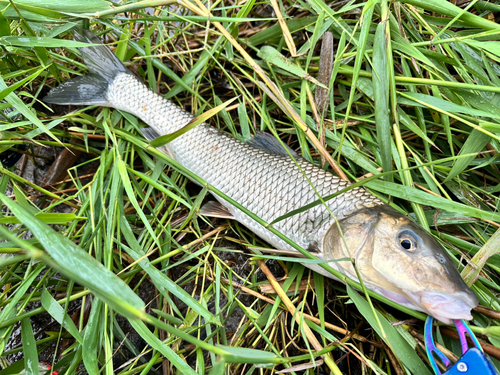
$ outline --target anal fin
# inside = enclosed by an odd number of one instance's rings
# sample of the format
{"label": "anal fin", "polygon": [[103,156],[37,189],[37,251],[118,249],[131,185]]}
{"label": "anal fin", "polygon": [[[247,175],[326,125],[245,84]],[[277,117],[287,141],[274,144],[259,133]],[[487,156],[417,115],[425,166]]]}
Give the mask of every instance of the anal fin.
{"label": "anal fin", "polygon": [[228,211],[228,209],[218,202],[214,201],[210,201],[200,208],[199,214],[204,216],[211,217],[227,219],[235,219],[233,215]]}

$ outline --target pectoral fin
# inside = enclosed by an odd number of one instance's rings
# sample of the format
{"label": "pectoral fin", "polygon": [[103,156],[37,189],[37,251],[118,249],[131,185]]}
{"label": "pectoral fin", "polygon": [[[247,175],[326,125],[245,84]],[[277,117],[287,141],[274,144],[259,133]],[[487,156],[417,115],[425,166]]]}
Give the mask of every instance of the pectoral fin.
{"label": "pectoral fin", "polygon": [[140,130],[144,137],[150,142],[159,137],[158,133],[156,133],[156,131],[150,127],[142,127],[144,128],[140,128]]}
{"label": "pectoral fin", "polygon": [[235,219],[233,215],[228,211],[228,209],[218,202],[214,201],[210,201],[200,208],[199,214],[204,216],[211,217],[229,219]]}
{"label": "pectoral fin", "polygon": [[[155,130],[150,127],[142,127],[144,128],[140,128],[140,130],[144,137],[150,142],[159,137],[160,136]],[[159,147],[157,149],[174,159],[175,159],[173,155],[167,145]]]}

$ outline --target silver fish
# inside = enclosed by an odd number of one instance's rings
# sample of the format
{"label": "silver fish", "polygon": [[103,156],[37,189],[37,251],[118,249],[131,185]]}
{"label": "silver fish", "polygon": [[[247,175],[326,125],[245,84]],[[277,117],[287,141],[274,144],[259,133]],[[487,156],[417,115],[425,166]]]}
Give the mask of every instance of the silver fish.
{"label": "silver fish", "polygon": [[[450,323],[452,319],[473,319],[470,312],[478,303],[477,297],[464,283],[452,261],[436,240],[424,229],[362,188],[355,188],[330,200],[275,224],[275,228],[302,247],[317,252],[319,259],[330,260],[329,264],[347,277],[358,280],[351,261],[334,261],[352,257],[366,286],[401,305],[427,313],[445,323]],[[280,143],[271,134],[258,134],[245,144],[207,124],[201,124],[168,144],[164,151],[174,159],[213,186],[267,222],[324,197],[344,189],[348,183],[306,161],[296,155],[296,164]],[[150,139],[179,130],[193,119],[192,115],[150,90],[123,65],[105,45],[79,48],[91,74],[74,78],[54,89],[44,99],[47,103],[108,106],[128,112],[143,120],[152,128],[143,132]],[[224,217],[231,216],[278,249],[296,251],[291,246],[222,198],[214,196],[222,206],[222,213],[214,214]],[[100,40],[88,31],[76,30],[75,35],[76,40],[100,45]],[[328,277],[335,278],[318,265],[305,264],[310,268]]]}

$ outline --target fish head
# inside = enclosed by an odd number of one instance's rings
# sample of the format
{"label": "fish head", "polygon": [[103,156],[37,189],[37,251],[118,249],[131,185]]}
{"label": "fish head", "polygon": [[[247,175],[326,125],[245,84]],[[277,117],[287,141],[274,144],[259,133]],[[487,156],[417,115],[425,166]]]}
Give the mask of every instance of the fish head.
{"label": "fish head", "polygon": [[431,234],[399,212],[385,205],[362,209],[334,223],[325,236],[323,244],[324,259],[335,261],[338,270],[348,277],[357,280],[355,265],[366,287],[401,305],[424,312],[449,325],[452,319],[472,319],[470,310],[478,305],[478,300],[473,292],[464,282],[451,259],[446,252]]}

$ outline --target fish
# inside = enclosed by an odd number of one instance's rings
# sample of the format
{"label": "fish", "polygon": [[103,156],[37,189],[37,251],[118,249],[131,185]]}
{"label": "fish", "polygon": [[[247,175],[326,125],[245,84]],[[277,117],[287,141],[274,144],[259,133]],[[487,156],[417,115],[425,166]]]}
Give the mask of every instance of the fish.
{"label": "fish", "polygon": [[[478,300],[473,291],[465,284],[451,258],[431,234],[409,218],[370,193],[362,187],[355,187],[329,200],[275,223],[274,227],[301,247],[310,251],[346,277],[358,281],[355,265],[364,284],[367,288],[403,306],[426,313],[448,325],[454,319],[472,320],[471,309],[477,306]],[[162,151],[208,183],[268,223],[284,215],[348,187],[350,183],[307,161],[270,134],[259,132],[247,142],[243,142],[204,122],[162,147]],[[142,81],[129,71],[107,46],[88,30],[75,29],[75,40],[93,45],[79,48],[90,74],[70,79],[52,90],[43,100],[48,103],[64,105],[94,105],[110,107],[127,112],[139,118],[150,127],[141,131],[150,142],[159,136],[174,133],[190,122],[195,116],[147,88]],[[200,210],[202,214],[237,220],[275,248],[284,251],[297,251],[293,247],[226,200],[214,194],[216,201],[210,202]],[[303,264],[328,278],[336,278],[317,264]]]}

